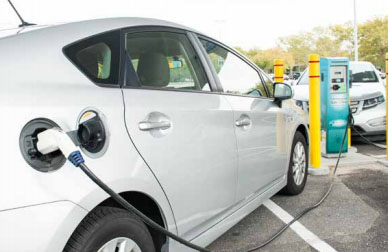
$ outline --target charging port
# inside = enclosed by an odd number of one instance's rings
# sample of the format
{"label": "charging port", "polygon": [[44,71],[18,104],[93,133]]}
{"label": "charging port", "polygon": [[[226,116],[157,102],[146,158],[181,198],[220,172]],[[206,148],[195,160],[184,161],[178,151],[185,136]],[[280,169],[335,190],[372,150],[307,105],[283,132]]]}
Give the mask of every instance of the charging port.
{"label": "charging port", "polygon": [[37,135],[42,132],[48,129],[55,128],[60,128],[55,122],[45,118],[37,118],[27,123],[23,128],[20,135],[19,142],[21,152],[23,157],[30,166],[39,171],[44,172],[48,172],[56,170],[62,167],[66,161],[66,159],[59,150],[53,152],[45,155],[41,154],[37,149]]}

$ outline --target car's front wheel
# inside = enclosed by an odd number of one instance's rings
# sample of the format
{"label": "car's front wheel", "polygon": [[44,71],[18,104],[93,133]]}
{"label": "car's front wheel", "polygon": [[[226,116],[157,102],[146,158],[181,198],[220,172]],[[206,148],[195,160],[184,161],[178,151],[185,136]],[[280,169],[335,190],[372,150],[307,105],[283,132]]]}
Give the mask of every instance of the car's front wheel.
{"label": "car's front wheel", "polygon": [[63,252],[115,252],[119,251],[134,252],[155,252],[153,241],[149,231],[143,222],[133,215],[122,209],[110,207],[98,207],[85,218],[77,228],[68,242]]}
{"label": "car's front wheel", "polygon": [[287,184],[283,191],[290,195],[296,195],[301,193],[304,189],[307,180],[308,164],[308,155],[307,142],[303,134],[297,131],[294,138],[291,151],[291,155],[289,165],[287,176]]}

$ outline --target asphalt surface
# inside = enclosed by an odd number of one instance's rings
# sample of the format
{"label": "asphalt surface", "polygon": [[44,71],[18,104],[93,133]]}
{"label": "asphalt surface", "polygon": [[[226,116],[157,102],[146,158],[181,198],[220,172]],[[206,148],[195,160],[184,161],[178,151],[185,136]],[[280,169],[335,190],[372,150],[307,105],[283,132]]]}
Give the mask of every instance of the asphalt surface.
{"label": "asphalt surface", "polygon": [[[354,165],[350,167],[340,167],[339,171],[343,168],[347,172],[341,173],[335,178],[333,190],[325,202],[318,208],[304,216],[299,222],[321,239],[339,252],[375,252],[388,251],[388,168],[376,162],[370,164]],[[261,206],[209,246],[212,250],[221,252],[242,251],[262,243],[269,238],[285,224],[269,210],[265,206]],[[326,191],[332,180],[326,176],[309,176],[304,192],[297,196],[275,195],[271,200],[294,217],[303,210],[317,202]],[[313,248],[292,230],[288,229],[283,235],[259,251],[273,251],[286,252],[298,251],[302,252],[311,251],[318,251]],[[385,154],[385,150],[381,150],[374,147],[355,144],[359,151],[364,154],[379,156]]]}

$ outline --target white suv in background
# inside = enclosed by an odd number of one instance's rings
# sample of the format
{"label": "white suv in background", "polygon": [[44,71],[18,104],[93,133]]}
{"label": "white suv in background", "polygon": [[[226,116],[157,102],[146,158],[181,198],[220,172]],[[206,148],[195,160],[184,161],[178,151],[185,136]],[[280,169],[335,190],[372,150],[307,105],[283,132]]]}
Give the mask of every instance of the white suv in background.
{"label": "white suv in background", "polygon": [[[384,85],[378,71],[371,62],[350,62],[350,69],[352,72],[352,86],[350,90],[351,109],[355,120],[355,124],[354,126],[358,132],[372,140],[381,140],[385,138],[386,111],[385,106],[386,98]],[[308,69],[306,69],[294,85],[294,98],[296,101],[298,106],[302,107],[308,113],[309,88]],[[356,138],[360,137],[356,131],[352,131],[352,137]]]}

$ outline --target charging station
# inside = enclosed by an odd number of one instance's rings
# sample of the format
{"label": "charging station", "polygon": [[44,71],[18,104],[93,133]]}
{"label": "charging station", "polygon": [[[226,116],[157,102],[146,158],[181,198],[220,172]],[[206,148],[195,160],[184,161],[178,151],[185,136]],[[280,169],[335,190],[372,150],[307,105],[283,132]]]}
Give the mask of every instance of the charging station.
{"label": "charging station", "polygon": [[[344,136],[344,133],[347,127],[349,112],[349,58],[321,58],[320,62],[321,76],[321,123],[322,127],[321,152],[324,157],[338,157]],[[343,155],[348,152],[348,145],[344,144],[342,151]],[[348,141],[346,135],[345,143]]]}

